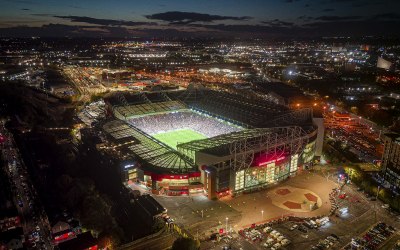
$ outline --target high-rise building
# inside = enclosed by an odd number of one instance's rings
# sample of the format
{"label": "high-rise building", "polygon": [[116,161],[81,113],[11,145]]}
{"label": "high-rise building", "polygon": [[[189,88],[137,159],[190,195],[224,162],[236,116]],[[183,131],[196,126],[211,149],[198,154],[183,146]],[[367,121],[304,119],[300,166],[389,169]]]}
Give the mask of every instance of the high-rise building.
{"label": "high-rise building", "polygon": [[392,189],[399,191],[400,189],[400,134],[388,133],[383,136],[384,142],[384,152],[382,162],[382,168],[385,181],[390,185]]}

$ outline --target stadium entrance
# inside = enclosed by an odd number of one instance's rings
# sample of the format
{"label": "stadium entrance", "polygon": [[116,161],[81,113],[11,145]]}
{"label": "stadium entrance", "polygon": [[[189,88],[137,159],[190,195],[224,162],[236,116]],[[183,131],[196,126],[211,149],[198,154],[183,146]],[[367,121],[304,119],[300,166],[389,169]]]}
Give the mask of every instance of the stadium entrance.
{"label": "stadium entrance", "polygon": [[271,160],[263,161],[262,159],[265,157],[260,157],[254,161],[253,165],[255,166],[235,172],[235,179],[234,192],[241,192],[254,189],[255,188],[261,188],[269,186],[269,185],[283,180],[289,177],[290,173],[295,174],[298,169],[298,154],[290,156],[281,156]]}
{"label": "stadium entrance", "polygon": [[235,179],[235,192],[239,192],[254,189],[252,188],[264,187],[281,180],[285,179],[289,174],[290,165],[289,162],[281,163],[277,166],[275,162],[272,162],[261,166],[251,167],[245,170],[241,170],[236,172]]}

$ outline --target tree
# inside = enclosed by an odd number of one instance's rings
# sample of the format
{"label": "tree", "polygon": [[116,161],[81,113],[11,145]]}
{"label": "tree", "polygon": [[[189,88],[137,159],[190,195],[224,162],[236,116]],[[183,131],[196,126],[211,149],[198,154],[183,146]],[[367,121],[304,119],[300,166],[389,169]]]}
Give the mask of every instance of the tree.
{"label": "tree", "polygon": [[154,223],[152,227],[152,232],[154,233],[159,231],[163,228],[165,227],[165,222],[163,220],[159,219],[157,219]]}
{"label": "tree", "polygon": [[174,241],[172,248],[172,250],[198,250],[199,248],[198,243],[193,239],[189,238],[185,238],[181,237]]}

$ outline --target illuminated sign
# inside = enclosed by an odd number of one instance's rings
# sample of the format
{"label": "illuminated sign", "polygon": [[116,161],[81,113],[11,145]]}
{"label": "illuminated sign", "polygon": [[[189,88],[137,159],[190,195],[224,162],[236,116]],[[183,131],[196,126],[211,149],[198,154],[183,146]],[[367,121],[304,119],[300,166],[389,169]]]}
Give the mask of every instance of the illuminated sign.
{"label": "illuminated sign", "polygon": [[281,156],[283,157],[280,157],[276,159],[271,160],[266,162],[262,162],[257,165],[260,166],[267,165],[271,163],[275,163],[279,161],[281,161],[285,159],[285,156]]}

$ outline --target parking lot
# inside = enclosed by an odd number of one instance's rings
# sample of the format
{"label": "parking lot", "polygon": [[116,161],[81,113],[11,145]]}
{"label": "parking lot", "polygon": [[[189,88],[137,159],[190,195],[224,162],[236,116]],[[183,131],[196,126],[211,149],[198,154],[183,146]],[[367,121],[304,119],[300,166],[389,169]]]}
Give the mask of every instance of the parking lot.
{"label": "parking lot", "polygon": [[324,112],[325,123],[326,127],[326,134],[328,138],[342,142],[342,147],[347,147],[347,149],[358,157],[361,161],[369,163],[376,163],[376,161],[381,159],[383,152],[383,145],[381,142],[380,137],[381,131],[375,130],[360,118],[352,118],[337,120],[334,115],[338,111],[332,110]]}
{"label": "parking lot", "polygon": [[354,249],[378,249],[388,240],[393,236],[396,231],[393,227],[383,222],[379,222],[369,228],[367,232],[365,232],[358,237],[352,238],[351,242],[347,244],[344,248],[345,250]]}

